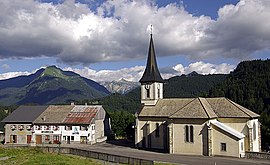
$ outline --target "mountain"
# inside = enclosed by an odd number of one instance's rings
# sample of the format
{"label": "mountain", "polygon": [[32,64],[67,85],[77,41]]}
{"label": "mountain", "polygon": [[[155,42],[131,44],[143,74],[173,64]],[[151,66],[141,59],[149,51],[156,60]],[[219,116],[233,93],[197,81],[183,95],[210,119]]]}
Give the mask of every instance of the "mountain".
{"label": "mountain", "polygon": [[100,82],[100,84],[104,86],[106,89],[112,93],[126,94],[127,93],[140,85],[140,83],[136,82],[126,81],[128,80],[122,79],[118,81],[106,82]]}
{"label": "mountain", "polygon": [[75,100],[92,99],[103,97],[110,93],[107,89],[96,82],[85,78],[73,72],[69,71],[64,71],[54,66],[50,66],[46,68],[38,70],[37,72],[31,75],[27,76],[21,76],[5,80],[0,80],[0,104],[5,105],[18,104],[18,105],[31,103],[36,104],[51,104],[68,103]]}

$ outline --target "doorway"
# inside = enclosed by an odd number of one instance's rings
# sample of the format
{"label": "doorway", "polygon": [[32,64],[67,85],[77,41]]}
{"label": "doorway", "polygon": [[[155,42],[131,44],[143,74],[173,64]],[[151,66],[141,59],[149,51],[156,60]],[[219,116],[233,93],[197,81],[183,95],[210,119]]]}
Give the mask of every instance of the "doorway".
{"label": "doorway", "polygon": [[31,143],[32,135],[27,135],[27,144]]}
{"label": "doorway", "polygon": [[42,144],[42,136],[40,135],[36,135],[36,144]]}
{"label": "doorway", "polygon": [[10,143],[17,143],[17,135],[10,135]]}
{"label": "doorway", "polygon": [[67,136],[67,144],[70,144],[70,136]]}

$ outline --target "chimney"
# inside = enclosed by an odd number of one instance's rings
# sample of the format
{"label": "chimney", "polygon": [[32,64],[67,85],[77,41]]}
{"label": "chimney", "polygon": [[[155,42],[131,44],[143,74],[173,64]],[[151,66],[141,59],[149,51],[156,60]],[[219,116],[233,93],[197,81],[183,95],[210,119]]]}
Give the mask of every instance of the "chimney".
{"label": "chimney", "polygon": [[71,105],[74,106],[76,104],[73,102],[71,102]]}
{"label": "chimney", "polygon": [[85,104],[86,107],[88,105],[86,101]]}

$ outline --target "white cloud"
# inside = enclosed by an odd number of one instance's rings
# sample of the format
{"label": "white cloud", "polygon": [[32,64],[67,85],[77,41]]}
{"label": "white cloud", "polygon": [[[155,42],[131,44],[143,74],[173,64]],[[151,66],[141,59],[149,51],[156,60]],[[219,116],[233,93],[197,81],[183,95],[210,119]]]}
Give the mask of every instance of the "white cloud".
{"label": "white cloud", "polygon": [[[99,70],[99,71],[91,69],[92,68],[85,67],[81,69],[69,67],[63,68],[63,70],[68,71],[72,71],[82,76],[87,78],[98,82],[107,81],[111,81],[124,79],[129,81],[138,82],[142,76],[145,68],[144,66],[134,66],[136,67],[124,68],[117,70]],[[194,71],[198,72],[200,74],[227,74],[231,72],[235,67],[234,65],[226,64],[227,63],[217,64],[205,63],[201,61],[193,63],[192,63],[187,66],[183,66],[182,64],[178,64],[172,67],[162,68],[160,68],[161,76],[162,74],[163,79],[167,79],[171,77],[184,74],[188,74]],[[46,67],[41,67],[41,68],[34,70],[30,72],[9,72],[1,74],[0,75],[0,80],[7,79],[14,77],[25,75],[29,75],[34,73],[38,70]]]}
{"label": "white cloud", "polygon": [[[141,78],[145,68],[144,66],[135,66],[135,67],[119,69],[120,70],[102,70],[98,71],[85,67],[83,69],[79,69],[68,67],[63,69],[63,70],[72,71],[79,74],[84,77],[91,79],[98,82],[107,81],[119,80],[123,78],[129,81],[131,81],[138,82],[140,78]],[[200,74],[227,74],[231,72],[236,67],[233,65],[228,64],[224,63],[220,64],[215,64],[205,63],[200,61],[198,62],[192,63],[185,67],[181,64],[177,64],[177,65],[171,68],[165,68],[167,69],[162,68],[160,69],[163,79],[167,79],[171,77],[184,74],[188,74],[194,71],[198,72]]]}
{"label": "white cloud", "polygon": [[6,70],[10,69],[10,66],[8,64],[4,64],[0,66],[2,67],[2,69]]}
{"label": "white cloud", "polygon": [[77,69],[69,67],[62,69],[68,71],[72,71],[79,74],[84,77],[100,82],[105,81],[109,81],[124,79],[130,81],[138,81],[141,77],[144,71],[144,67],[142,66],[135,66],[135,67],[119,69],[120,70],[102,70],[98,71],[85,67],[82,69]]}
{"label": "white cloud", "polygon": [[228,73],[234,69],[235,67],[234,65],[230,65],[225,63],[219,64],[217,65],[209,63],[205,63],[201,61],[193,63],[184,68],[184,73],[187,74],[193,71],[195,71],[199,73],[200,74],[219,74]]}
{"label": "white cloud", "polygon": [[270,16],[270,1],[260,0],[242,0],[236,5],[226,5],[218,11],[219,16],[217,20],[213,20],[209,17],[203,16],[197,17],[190,14],[181,6],[174,4],[170,4],[164,7],[158,8],[151,0],[147,1],[136,1],[122,0],[106,1],[95,11],[91,11],[86,4],[77,3],[73,0],[67,0],[60,4],[47,3],[31,0],[24,1],[18,0],[11,1],[7,0],[2,0],[0,3],[0,59],[11,58],[15,58],[38,57],[42,56],[55,57],[61,61],[67,63],[82,63],[87,64],[96,62],[111,61],[116,61],[145,58],[148,44],[147,26],[153,23],[156,50],[158,56],[182,55],[196,61],[201,60],[205,60],[209,61],[213,59],[225,58],[240,59],[242,60],[247,59],[254,53],[261,51],[265,51],[269,53],[270,41],[270,24],[266,23]]}
{"label": "white cloud", "polygon": [[30,75],[32,73],[28,72],[10,72],[6,73],[0,74],[0,80],[9,79],[14,77],[26,75]]}

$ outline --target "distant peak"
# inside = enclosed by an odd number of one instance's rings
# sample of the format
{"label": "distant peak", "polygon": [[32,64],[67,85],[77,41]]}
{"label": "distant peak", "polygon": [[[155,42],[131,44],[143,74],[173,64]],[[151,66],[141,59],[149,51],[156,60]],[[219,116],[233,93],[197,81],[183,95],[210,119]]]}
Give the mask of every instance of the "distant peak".
{"label": "distant peak", "polygon": [[64,78],[64,80],[67,76],[62,72],[64,71],[59,68],[53,65],[54,66],[50,66],[46,67],[41,75],[41,77],[46,76],[53,77]]}
{"label": "distant peak", "polygon": [[44,69],[57,69],[61,70],[61,69],[54,65],[50,66],[48,66]]}
{"label": "distant peak", "polygon": [[201,75],[195,71],[193,71],[186,76],[196,76]]}

